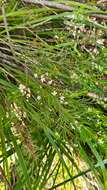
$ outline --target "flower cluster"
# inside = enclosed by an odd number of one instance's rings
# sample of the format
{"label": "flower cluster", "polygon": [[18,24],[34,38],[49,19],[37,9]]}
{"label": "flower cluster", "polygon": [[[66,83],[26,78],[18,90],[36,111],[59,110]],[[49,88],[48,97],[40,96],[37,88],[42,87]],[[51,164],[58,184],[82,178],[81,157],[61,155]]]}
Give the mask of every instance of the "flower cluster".
{"label": "flower cluster", "polygon": [[23,112],[19,106],[18,108],[18,105],[14,102],[15,103],[11,104],[11,107],[12,111],[15,115],[19,121],[23,121],[23,118],[26,118],[26,112]]}
{"label": "flower cluster", "polygon": [[57,91],[53,91],[51,94],[54,96],[58,95],[57,94]]}
{"label": "flower cluster", "polygon": [[38,76],[38,74],[36,73],[34,73],[34,78],[36,79],[40,79],[41,83],[47,83],[45,84],[50,85],[54,82],[53,81],[52,79],[49,79],[48,75],[49,75],[47,71],[46,73],[41,75],[42,76]]}
{"label": "flower cluster", "polygon": [[31,91],[29,87],[28,89],[25,85],[21,84],[19,85],[19,89],[23,96],[27,96],[26,97],[28,100],[31,96]]}
{"label": "flower cluster", "polygon": [[[69,103],[66,101],[65,102],[65,97],[62,95],[60,95],[59,98],[60,103],[66,105]],[[57,96],[58,92],[54,90],[51,94],[54,96]]]}
{"label": "flower cluster", "polygon": [[[49,73],[47,72],[41,75],[36,74],[38,73],[34,73],[34,78],[37,79],[42,83],[46,84],[50,86],[53,84],[54,86],[55,82],[52,78],[49,77]],[[54,89],[55,90],[51,91],[51,93],[53,96],[57,96],[61,104],[68,105],[68,103],[69,102],[65,101],[65,97],[61,94],[63,93],[59,93]],[[38,94],[36,98],[38,102],[39,101],[42,99],[41,95]],[[43,87],[41,86],[40,86],[41,88]]]}
{"label": "flower cluster", "polygon": [[63,103],[65,98],[64,96],[62,96],[58,97],[60,98],[60,103]]}

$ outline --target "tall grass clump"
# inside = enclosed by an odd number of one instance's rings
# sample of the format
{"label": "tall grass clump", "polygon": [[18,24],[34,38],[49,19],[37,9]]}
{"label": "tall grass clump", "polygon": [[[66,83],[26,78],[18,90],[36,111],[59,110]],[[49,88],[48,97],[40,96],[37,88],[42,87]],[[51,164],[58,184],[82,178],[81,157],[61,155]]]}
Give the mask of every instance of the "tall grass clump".
{"label": "tall grass clump", "polygon": [[34,4],[28,4],[23,1],[12,0],[12,1],[0,2],[1,7],[0,10],[0,178],[1,182],[0,189],[11,190],[43,190],[47,189],[72,190],[94,189],[103,190],[107,189],[107,132],[107,41],[106,37],[107,33],[107,27],[106,23],[107,11],[100,8],[91,3],[83,4],[72,1],[58,1],[55,3],[66,3],[66,6],[73,7],[72,11],[61,10],[54,7],[39,6]]}

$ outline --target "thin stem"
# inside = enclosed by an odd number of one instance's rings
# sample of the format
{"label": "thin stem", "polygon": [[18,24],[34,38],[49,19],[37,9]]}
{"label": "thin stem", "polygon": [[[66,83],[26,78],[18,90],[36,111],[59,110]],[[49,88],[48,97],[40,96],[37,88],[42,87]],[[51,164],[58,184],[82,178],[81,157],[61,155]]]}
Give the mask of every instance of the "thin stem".
{"label": "thin stem", "polygon": [[[56,188],[61,186],[71,181],[73,182],[73,181],[79,177],[87,174],[87,173],[92,171],[92,169],[90,168],[86,170],[79,173],[71,178],[68,179],[50,188],[47,190],[51,190],[56,189]],[[93,167],[97,168],[100,167],[103,162],[104,165],[107,164],[107,160],[106,159],[104,160],[100,163],[100,162]]]}
{"label": "thin stem", "polygon": [[0,171],[2,175],[3,179],[3,181],[7,183],[9,190],[13,190],[12,186],[10,184],[7,179],[1,166],[0,167]]}
{"label": "thin stem", "polygon": [[61,3],[52,2],[44,0],[22,0],[26,3],[34,4],[38,5],[45,6],[58,9],[61,9],[65,11],[72,11],[75,9],[72,7],[68,6]]}
{"label": "thin stem", "polygon": [[[22,0],[26,3],[38,5],[45,6],[52,8],[60,9],[64,11],[69,11],[71,12],[76,9],[70,6],[65,5],[61,3],[47,1],[45,0]],[[93,16],[94,17],[103,19],[107,20],[107,15],[106,14],[102,14],[94,12],[93,13],[89,13],[89,16]]]}

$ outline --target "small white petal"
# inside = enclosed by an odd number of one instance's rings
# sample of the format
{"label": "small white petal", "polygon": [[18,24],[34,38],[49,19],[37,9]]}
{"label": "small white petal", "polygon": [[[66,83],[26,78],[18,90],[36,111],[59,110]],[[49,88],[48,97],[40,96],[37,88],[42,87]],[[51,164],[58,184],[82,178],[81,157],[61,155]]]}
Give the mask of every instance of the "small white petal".
{"label": "small white petal", "polygon": [[38,78],[38,74],[36,72],[34,75],[35,78]]}
{"label": "small white petal", "polygon": [[63,104],[63,102],[64,101],[60,100],[60,103]]}
{"label": "small white petal", "polygon": [[60,96],[60,100],[63,101],[64,101],[65,97],[64,96]]}
{"label": "small white petal", "polygon": [[54,90],[52,93],[53,96],[56,96],[57,94],[56,90],[55,92]]}
{"label": "small white petal", "polygon": [[59,39],[58,35],[55,35],[54,37],[55,39]]}
{"label": "small white petal", "polygon": [[97,42],[98,44],[103,45],[104,45],[104,39],[98,39]]}
{"label": "small white petal", "polygon": [[66,105],[68,105],[68,102],[63,103]]}
{"label": "small white petal", "polygon": [[37,100],[41,100],[41,96],[38,95],[37,98]]}
{"label": "small white petal", "polygon": [[48,80],[48,85],[51,85],[53,81],[54,80],[50,80],[49,82]]}
{"label": "small white petal", "polygon": [[41,78],[41,82],[43,83],[47,80],[45,78]]}
{"label": "small white petal", "polygon": [[47,72],[44,74],[47,76],[50,74]]}

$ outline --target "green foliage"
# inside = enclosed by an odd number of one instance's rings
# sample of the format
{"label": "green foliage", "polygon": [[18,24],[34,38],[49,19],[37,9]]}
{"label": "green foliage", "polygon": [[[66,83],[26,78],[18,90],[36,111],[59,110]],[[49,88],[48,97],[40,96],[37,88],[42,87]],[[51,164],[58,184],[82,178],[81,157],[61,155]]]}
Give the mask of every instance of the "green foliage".
{"label": "green foliage", "polygon": [[89,5],[82,5],[79,3],[67,2],[67,4],[76,6],[80,5],[79,9],[73,12],[62,12],[54,9],[29,6],[19,1],[14,0],[9,2],[1,7],[0,14],[0,106],[0,158],[1,168],[3,168],[2,179],[6,190],[10,184],[10,189],[19,190],[23,188],[30,190],[53,189],[59,187],[59,189],[82,189],[84,185],[89,185],[89,189],[99,186],[100,189],[107,189],[107,173],[106,169],[107,159],[107,143],[106,141],[107,129],[107,49],[105,43],[106,30],[107,28],[106,24],[96,21],[87,15],[94,10],[101,11],[94,7],[88,9]]}

